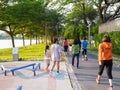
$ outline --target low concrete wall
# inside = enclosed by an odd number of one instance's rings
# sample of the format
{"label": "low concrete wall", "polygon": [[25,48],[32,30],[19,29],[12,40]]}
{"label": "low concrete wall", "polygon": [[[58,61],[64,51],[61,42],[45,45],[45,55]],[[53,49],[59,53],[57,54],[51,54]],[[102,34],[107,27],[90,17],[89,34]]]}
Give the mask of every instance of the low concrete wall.
{"label": "low concrete wall", "polygon": [[103,24],[99,26],[99,33],[108,32],[116,31],[120,30],[120,19],[116,19],[116,20],[111,21]]}

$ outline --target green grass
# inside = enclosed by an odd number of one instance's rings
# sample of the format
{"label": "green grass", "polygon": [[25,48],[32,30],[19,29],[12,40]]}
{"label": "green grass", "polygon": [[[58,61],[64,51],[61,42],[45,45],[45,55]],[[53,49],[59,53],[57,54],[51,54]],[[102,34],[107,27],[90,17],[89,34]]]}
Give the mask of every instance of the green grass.
{"label": "green grass", "polygon": [[[28,60],[43,60],[44,57],[45,43],[40,43],[42,44],[35,44],[27,46],[21,47],[18,48],[18,59],[19,61]],[[12,61],[13,60],[12,49],[13,48],[9,48],[5,49],[0,49],[0,62],[3,61]],[[63,54],[62,57],[63,55],[62,61],[66,61],[65,53],[63,53]]]}
{"label": "green grass", "polygon": [[[45,43],[40,43],[42,44],[36,44],[23,47],[19,47],[18,50],[19,61],[20,60],[34,60],[39,59],[44,57],[44,55]],[[12,48],[8,48],[6,49],[0,49],[0,61],[12,61],[13,56],[12,53]]]}

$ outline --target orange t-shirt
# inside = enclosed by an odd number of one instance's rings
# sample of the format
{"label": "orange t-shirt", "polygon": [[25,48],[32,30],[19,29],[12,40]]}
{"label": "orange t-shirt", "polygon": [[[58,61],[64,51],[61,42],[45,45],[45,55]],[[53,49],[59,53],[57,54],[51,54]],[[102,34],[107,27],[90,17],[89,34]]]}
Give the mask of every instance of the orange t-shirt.
{"label": "orange t-shirt", "polygon": [[106,60],[112,60],[112,44],[109,42],[104,42],[100,44],[98,50],[98,59],[99,61]]}

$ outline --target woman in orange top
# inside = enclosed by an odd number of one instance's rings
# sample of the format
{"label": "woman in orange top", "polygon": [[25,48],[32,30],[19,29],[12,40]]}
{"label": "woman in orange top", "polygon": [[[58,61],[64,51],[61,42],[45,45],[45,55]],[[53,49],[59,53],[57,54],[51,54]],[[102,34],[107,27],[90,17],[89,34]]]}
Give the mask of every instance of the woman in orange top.
{"label": "woman in orange top", "polygon": [[106,70],[109,82],[110,86],[108,89],[109,90],[113,90],[112,79],[113,79],[112,74],[112,64],[113,66],[112,57],[112,44],[109,36],[108,35],[104,35],[102,39],[102,43],[100,45],[99,43],[98,56],[99,68],[98,75],[96,79],[96,81],[99,85],[100,81],[100,79],[102,75],[104,68],[105,66],[106,68]]}

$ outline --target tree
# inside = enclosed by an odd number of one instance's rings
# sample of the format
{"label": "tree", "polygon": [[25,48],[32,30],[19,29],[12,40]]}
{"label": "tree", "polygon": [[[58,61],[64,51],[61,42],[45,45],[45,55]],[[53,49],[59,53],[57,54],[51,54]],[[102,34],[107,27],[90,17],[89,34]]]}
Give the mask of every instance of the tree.
{"label": "tree", "polygon": [[68,19],[65,19],[64,24],[65,24],[65,28],[63,28],[67,30],[65,30],[65,34],[66,32],[67,34],[64,35],[67,35],[68,33],[69,31],[67,32],[69,26],[69,30],[71,27],[72,30],[70,30],[72,32],[76,34],[72,34],[77,36],[71,36],[74,37],[80,37],[81,35],[84,36],[82,35],[87,35],[88,30],[87,27],[89,24],[89,22],[94,23],[92,22],[96,19],[97,15],[97,12],[95,8],[93,7],[93,3],[89,0],[67,0],[63,1],[62,3],[62,1],[58,3],[61,3],[61,7],[64,9],[63,11],[62,9],[63,13],[65,9],[66,11],[65,6],[68,5],[68,8],[71,4],[71,8],[69,9],[72,9],[67,11],[71,11],[66,14],[68,15],[64,15],[66,16],[64,17]]}
{"label": "tree", "polygon": [[[5,6],[1,6],[0,9],[1,13],[0,14],[0,22],[1,20],[0,28],[3,32],[4,31],[10,35],[12,40],[13,47],[15,47],[14,40],[14,36],[17,34],[22,34],[23,37],[25,30],[25,29],[27,26],[34,25],[31,23],[36,22],[36,24],[38,20],[41,20],[39,19],[43,17],[39,15],[41,14],[39,13],[42,13],[43,2],[42,0],[38,1],[38,0],[37,1],[29,0],[19,0],[21,1],[17,0],[10,0],[10,1],[5,3]],[[10,29],[6,29],[7,26]],[[0,5],[2,5],[1,3]]]}
{"label": "tree", "polygon": [[120,3],[119,5],[120,1],[120,0],[92,0],[96,6],[98,10],[99,17],[100,23],[105,23],[105,22],[113,20],[117,18],[120,18]]}

